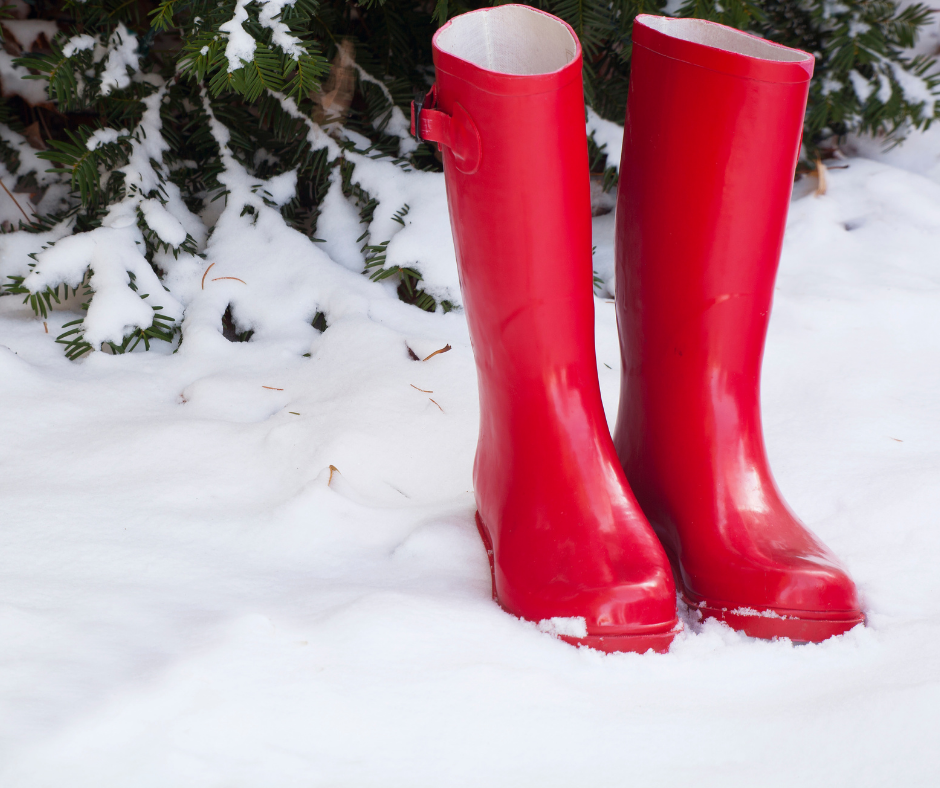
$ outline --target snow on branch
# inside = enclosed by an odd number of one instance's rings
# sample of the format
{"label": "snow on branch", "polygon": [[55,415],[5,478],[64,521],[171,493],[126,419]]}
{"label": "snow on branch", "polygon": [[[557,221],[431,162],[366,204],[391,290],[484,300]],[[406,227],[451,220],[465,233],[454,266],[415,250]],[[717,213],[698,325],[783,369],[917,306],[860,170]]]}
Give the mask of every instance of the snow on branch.
{"label": "snow on branch", "polygon": [[225,53],[228,62],[228,73],[233,72],[254,59],[256,47],[256,39],[245,29],[244,24],[249,21],[248,5],[259,4],[258,23],[272,31],[272,43],[295,61],[305,52],[302,40],[291,34],[289,26],[279,19],[285,8],[294,4],[295,0],[237,0],[231,19],[219,26],[219,30],[228,36]]}
{"label": "snow on branch", "polygon": [[[99,228],[55,240],[53,245],[36,255],[36,267],[24,278],[23,287],[34,295],[63,284],[75,289],[86,283],[92,294],[86,315],[70,344],[96,349],[105,343],[123,345],[127,336],[136,330],[146,330],[153,327],[157,312],[163,328],[178,324],[183,314],[183,307],[163,286],[145,255],[146,246],[143,230],[151,230],[170,246],[180,247],[186,242],[187,234],[181,222],[170,213],[181,215],[188,213],[174,185],[165,182],[165,167],[159,164],[168,146],[161,133],[160,109],[167,89],[157,77],[151,75],[147,78],[152,84],[161,83],[155,91],[143,99],[145,110],[139,124],[131,135],[128,162],[121,170],[124,176],[125,198],[111,205]],[[113,144],[118,135],[103,133],[87,146],[92,152],[104,144]],[[148,196],[153,193],[164,193],[163,201]]]}

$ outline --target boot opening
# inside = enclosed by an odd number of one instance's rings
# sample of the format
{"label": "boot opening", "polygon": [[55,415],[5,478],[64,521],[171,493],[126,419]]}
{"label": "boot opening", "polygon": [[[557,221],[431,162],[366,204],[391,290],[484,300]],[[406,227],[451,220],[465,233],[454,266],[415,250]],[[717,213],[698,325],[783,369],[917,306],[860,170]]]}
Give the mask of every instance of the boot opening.
{"label": "boot opening", "polygon": [[555,72],[567,65],[575,58],[578,49],[577,42],[567,26],[555,18],[525,6],[507,5],[465,14],[456,18],[437,35],[436,43],[441,50],[487,70],[515,75],[535,75]]}
{"label": "boot opening", "polygon": [[687,18],[679,19],[646,15],[637,18],[637,22],[670,37],[715,48],[734,53],[765,60],[781,62],[802,62],[813,59],[809,54],[774,44],[725,26],[703,20]]}

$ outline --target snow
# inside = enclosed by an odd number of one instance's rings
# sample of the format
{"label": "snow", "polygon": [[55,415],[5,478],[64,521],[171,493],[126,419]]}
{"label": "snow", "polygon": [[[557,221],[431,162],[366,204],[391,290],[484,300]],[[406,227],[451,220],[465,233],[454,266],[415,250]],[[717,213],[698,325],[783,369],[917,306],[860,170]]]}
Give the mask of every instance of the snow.
{"label": "snow", "polygon": [[[934,58],[940,51],[940,18],[936,15],[929,15],[926,23],[919,31],[919,35],[914,47],[906,51],[907,56],[914,56],[923,54]],[[902,9],[917,4],[919,0],[900,0],[897,5]]]}
{"label": "snow", "polygon": [[[408,267],[419,271],[423,278],[421,287],[438,301],[447,300],[456,305],[461,304],[455,253],[447,208],[445,183],[442,174],[411,170],[406,175],[402,168],[389,161],[371,157],[355,151],[345,151],[343,155],[356,166],[352,180],[379,201],[368,228],[370,245],[377,245],[388,241],[385,268]],[[340,154],[337,143],[308,118],[299,113],[293,99],[276,93],[284,110],[308,124],[308,139],[314,148],[326,147],[332,157]],[[340,234],[325,226],[319,230],[321,236],[332,243],[346,244],[340,255],[345,265],[351,265],[354,259],[349,240],[332,242]],[[343,236],[349,221],[349,213],[334,206],[342,196],[333,191],[334,210],[343,216]],[[355,133],[343,128],[342,133],[362,148],[369,144],[366,137],[357,142]],[[407,206],[408,210],[400,224],[394,217]]]}
{"label": "snow", "polygon": [[286,205],[296,195],[297,177],[296,171],[292,170],[273,177],[269,179],[265,183],[264,192],[267,197],[278,206]]}
{"label": "snow", "polygon": [[871,28],[869,24],[853,19],[849,21],[849,26],[848,35],[852,38],[857,38],[870,32]]}
{"label": "snow", "polygon": [[885,105],[891,99],[893,90],[892,84],[885,71],[881,70],[876,72],[879,80],[879,87],[877,95],[878,101]]}
{"label": "snow", "polygon": [[[33,207],[26,194],[21,194],[11,199],[4,191],[0,191],[0,223],[6,222],[15,227],[19,227],[19,222],[32,221]],[[0,161],[0,181],[6,189],[12,192],[19,179],[17,175],[10,173],[4,164]]]}
{"label": "snow", "polygon": [[291,34],[288,25],[278,19],[285,8],[294,4],[295,0],[262,0],[259,16],[259,21],[262,26],[269,28],[272,32],[272,43],[278,47],[296,61],[304,51],[302,41]]}
{"label": "snow", "polygon": [[[902,145],[895,145],[894,141],[868,135],[850,134],[844,149],[852,153],[887,163],[925,176],[940,184],[940,125],[933,123],[926,131],[910,133]],[[892,65],[894,75],[902,89],[906,101],[913,104],[926,103],[925,114],[929,116],[929,109],[938,98],[930,93],[923,79]],[[940,51],[940,14],[932,14],[921,31],[915,46],[904,53],[908,58],[920,55],[935,57]],[[864,101],[872,90],[871,86],[861,87],[866,84],[862,77],[857,84],[852,71],[852,83],[860,100]],[[905,8],[913,4],[914,0],[902,0],[898,6]]]}
{"label": "snow", "polygon": [[91,134],[86,142],[86,146],[88,150],[93,151],[103,145],[116,143],[122,137],[126,136],[130,133],[126,129],[118,130],[109,127],[105,127],[97,130]]}
{"label": "snow", "polygon": [[352,204],[343,194],[340,174],[334,171],[328,191],[320,206],[320,212],[318,220],[318,233],[324,242],[323,249],[332,260],[355,272],[360,272],[364,269],[365,259],[360,244],[355,241],[362,233],[363,229],[358,212]]}
{"label": "snow", "polygon": [[[227,35],[226,54],[229,72],[234,71],[253,60],[256,46],[255,40],[242,25],[249,19],[247,7],[251,0],[238,0],[231,19],[219,26],[220,30]],[[293,5],[296,0],[257,0],[260,7],[258,22],[272,31],[272,43],[294,59],[298,59],[304,50],[302,41],[291,34],[288,25],[278,18],[286,7]]]}
{"label": "snow", "polygon": [[587,629],[585,617],[554,617],[552,618],[543,620],[538,623],[538,631],[558,636],[583,637],[587,636]]}
{"label": "snow", "polygon": [[860,103],[864,104],[871,94],[873,89],[869,81],[857,71],[853,69],[849,74],[849,78],[855,93]]}
{"label": "snow", "polygon": [[[369,228],[372,242],[379,243],[390,239],[387,249],[385,268],[398,266],[415,268],[423,275],[422,287],[439,301],[444,299],[461,304],[454,247],[447,210],[446,192],[443,177],[435,173],[415,172],[404,178],[400,177],[395,166],[388,162],[376,161],[363,157],[356,163],[355,178],[367,192],[381,199]],[[395,213],[406,206],[410,209],[403,218],[404,227],[394,220]]]}
{"label": "snow", "polygon": [[71,232],[72,224],[70,220],[66,220],[53,227],[50,231],[39,233],[16,232],[0,234],[0,281],[6,282],[9,277],[20,276],[25,276],[30,272],[29,264],[34,261],[29,256],[38,252]]}
{"label": "snow", "polygon": [[178,247],[185,242],[187,233],[181,222],[168,211],[159,200],[152,198],[140,202],[140,207],[147,225],[153,230],[162,241],[174,247]]}
{"label": "snow", "polygon": [[[615,228],[616,214],[614,209],[607,213],[594,218],[594,230],[595,240],[593,262],[594,274],[602,280],[604,284],[603,293],[608,297],[613,297],[616,282],[614,249],[612,241]],[[616,204],[616,192],[614,191],[606,196]],[[597,295],[597,289],[596,285],[595,290]]]}
{"label": "snow", "polygon": [[[38,158],[36,150],[31,147],[24,136],[3,125],[0,125],[0,140],[15,151],[18,161],[9,165],[0,161],[0,180],[8,191],[16,196],[12,199],[4,192],[0,198],[0,223],[9,222],[15,227],[19,226],[19,222],[26,220],[25,213],[31,217],[36,213],[36,209],[30,199],[30,195],[25,193],[16,194],[15,190],[20,178],[32,172],[37,183],[41,186],[48,184],[55,177],[45,171],[49,168],[48,162]],[[0,235],[0,248],[2,248],[4,235]],[[3,269],[3,260],[0,256],[0,273]]]}
{"label": "snow", "polygon": [[247,4],[249,0],[238,0],[235,7],[232,18],[219,26],[219,30],[227,35],[226,56],[228,63],[228,71],[232,72],[253,60],[255,49],[255,40],[244,28],[242,24],[248,20]]}
{"label": "snow", "polygon": [[824,97],[840,91],[843,89],[844,85],[841,81],[826,77],[828,78],[823,79],[821,92]]}
{"label": "snow", "polygon": [[[344,49],[340,48],[339,51],[343,57],[343,65],[354,68],[361,81],[370,83],[379,87],[391,107],[383,130],[387,133],[399,137],[399,156],[404,156],[417,150],[418,144],[411,134],[410,127],[410,119],[405,117],[404,112],[396,105],[388,88],[382,81],[374,77],[352,59]],[[373,127],[378,129],[381,116],[373,121]]]}
{"label": "snow", "polygon": [[[765,357],[762,403],[770,461],[790,504],[848,566],[862,593],[870,624],[816,646],[757,641],[688,614],[669,655],[603,654],[560,641],[578,622],[524,622],[507,615],[491,600],[488,562],[474,524],[471,470],[479,418],[474,364],[463,313],[427,313],[399,302],[390,286],[368,281],[330,227],[359,224],[334,183],[314,243],[288,227],[260,192],[283,198],[288,184],[254,179],[229,156],[222,178],[229,191],[211,237],[168,187],[167,204],[155,198],[150,158],[161,135],[147,132],[126,174],[141,192],[91,233],[63,238],[40,256],[38,268],[109,253],[114,244],[135,245],[138,206],[155,233],[179,236],[178,226],[146,214],[164,207],[206,256],[164,254],[165,285],[186,311],[178,353],[93,354],[69,363],[54,339],[75,313],[54,310],[44,322],[12,296],[0,299],[0,785],[6,786],[310,786],[931,785],[940,766],[935,740],[940,717],[940,534],[935,523],[940,500],[940,183],[888,163],[856,158],[829,172],[829,191],[792,202]],[[406,238],[438,284],[455,276],[446,212],[440,187],[391,163],[352,153],[358,178],[388,204],[371,239]],[[596,299],[598,372],[609,420],[616,415],[620,357],[613,304]],[[599,274],[612,287],[613,218],[594,219]],[[231,343],[221,336],[221,315],[230,306],[240,330],[255,329],[250,343]],[[936,137],[918,138],[926,168],[940,152]],[[0,268],[22,267],[24,251],[0,251]],[[388,221],[409,200],[411,227]],[[312,125],[309,134],[338,153],[336,143]],[[323,334],[308,324],[318,310],[328,317]],[[158,123],[159,99],[151,99],[147,124]],[[223,148],[226,129],[209,120]]]}
{"label": "snow", "polygon": [[883,162],[924,176],[940,184],[940,124],[935,123],[924,132],[917,132],[910,134],[903,144],[896,146],[882,138],[878,138],[867,135],[850,135],[846,147],[852,153]]}
{"label": "snow", "polygon": [[108,41],[108,50],[107,59],[104,70],[101,74],[101,81],[100,94],[107,97],[113,89],[123,89],[130,85],[131,80],[128,70],[132,72],[137,71],[139,66],[138,44],[136,36],[120,22]]}
{"label": "snow", "polygon": [[930,89],[924,79],[910,72],[896,64],[891,64],[893,74],[901,89],[907,102],[913,105],[922,105],[929,116],[935,101],[940,101],[940,91],[935,95]]}
{"label": "snow", "polygon": [[37,156],[37,151],[29,145],[25,137],[4,125],[0,125],[0,136],[7,145],[15,148],[19,159],[18,176],[33,171],[39,184],[43,185],[52,181],[52,175],[46,172],[49,167],[48,163]]}
{"label": "snow", "polygon": [[[230,20],[219,26],[220,30],[227,35],[226,54],[229,73],[253,61],[256,43],[252,35],[246,31],[243,25],[249,19],[247,7],[251,0],[238,0]],[[286,7],[293,5],[296,0],[257,0],[260,7],[258,22],[272,31],[271,42],[296,61],[304,51],[303,43],[300,39],[292,35],[287,24],[278,19]]]}
{"label": "snow", "polygon": [[739,607],[730,611],[733,615],[743,616],[758,617],[780,619],[785,619],[789,617],[779,614],[772,610],[759,611],[748,607]]}
{"label": "snow", "polygon": [[24,52],[30,52],[38,38],[42,34],[50,43],[58,32],[58,26],[55,21],[28,19],[3,19],[2,24],[4,30],[14,38]]}
{"label": "snow", "polygon": [[72,37],[63,45],[63,55],[67,58],[72,57],[76,52],[85,50],[94,49],[97,43],[96,39],[92,36],[87,34],[81,34]]}
{"label": "snow", "polygon": [[619,174],[620,162],[620,152],[622,148],[624,131],[622,126],[600,117],[592,108],[587,107],[587,131],[588,135],[594,134],[594,139],[598,146],[604,148],[607,155],[607,167],[613,167]]}
{"label": "snow", "polygon": [[[173,183],[162,185],[165,203],[145,198],[161,185],[153,163],[160,162],[167,145],[160,133],[160,108],[166,88],[162,86],[142,100],[146,108],[139,125],[131,137],[131,151],[128,164],[122,168],[127,194],[122,201],[111,205],[100,226],[92,230],[62,238],[36,254],[36,265],[25,277],[24,286],[36,293],[65,284],[74,289],[87,280],[95,294],[80,329],[86,342],[97,351],[106,342],[121,344],[124,336],[134,329],[150,327],[156,308],[177,324],[183,318],[183,306],[162,283],[145,257],[143,233],[138,224],[138,212],[164,242],[182,241],[189,230],[198,243],[205,239],[205,230],[187,208]],[[98,132],[89,139],[89,148],[116,140],[117,133]],[[167,254],[157,261],[165,271],[172,256]]]}
{"label": "snow", "polygon": [[14,63],[15,58],[0,47],[0,80],[3,96],[19,96],[26,100],[30,105],[40,104],[49,100],[46,88],[47,83],[43,80],[29,79],[30,73],[28,69]]}
{"label": "snow", "polygon": [[[63,238],[37,256],[38,266],[26,278],[27,286],[36,290],[64,284],[75,289],[82,283],[89,268],[93,271],[89,282],[95,293],[84,322],[84,334],[87,342],[97,349],[104,342],[121,343],[126,333],[138,326],[148,327],[154,321],[151,304],[163,307],[163,311],[180,320],[182,311],[178,303],[163,288],[143,254],[136,224],[129,223],[118,226],[100,227],[93,231]],[[148,303],[130,288],[132,272],[142,293],[153,294]]]}
{"label": "snow", "polygon": [[[30,195],[22,192],[16,195],[16,202],[4,194],[0,202],[0,222],[10,222],[12,226],[18,227],[20,221],[25,221],[24,212],[31,218],[36,214],[44,214],[57,207],[57,202],[63,195],[63,187],[59,184],[51,183],[56,176],[48,172],[49,163],[39,158],[35,149],[31,147],[25,137],[4,125],[0,125],[0,137],[8,148],[12,148],[16,152],[17,162],[9,165],[0,162],[0,179],[7,190],[14,194],[18,183],[23,176],[31,173],[39,187],[49,185],[41,200],[35,205],[31,202]],[[33,242],[29,240],[11,240],[11,234],[1,234],[0,239],[0,251],[8,244],[21,248]],[[3,272],[9,266],[4,264],[4,256],[0,253],[0,282],[4,281]]]}

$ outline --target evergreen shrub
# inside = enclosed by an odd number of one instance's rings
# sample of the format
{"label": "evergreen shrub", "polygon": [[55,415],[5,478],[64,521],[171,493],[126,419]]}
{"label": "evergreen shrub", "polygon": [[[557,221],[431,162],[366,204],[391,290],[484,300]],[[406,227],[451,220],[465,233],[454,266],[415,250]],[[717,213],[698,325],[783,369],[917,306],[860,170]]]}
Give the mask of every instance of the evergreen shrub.
{"label": "evergreen shrub", "polygon": [[[441,169],[434,148],[409,139],[408,103],[432,83],[430,36],[447,18],[486,4],[453,0],[164,0],[16,0],[0,10],[3,38],[0,54],[0,181],[0,249],[30,249],[31,258],[65,238],[116,225],[114,216],[126,214],[140,231],[125,284],[150,306],[131,320],[123,336],[88,336],[81,317],[59,338],[72,359],[103,347],[115,353],[177,340],[182,312],[159,298],[167,255],[201,255],[206,239],[186,223],[182,205],[211,231],[230,190],[224,173],[237,165],[262,184],[289,176],[290,194],[258,193],[264,205],[278,209],[289,226],[315,240],[321,204],[334,176],[361,216],[365,275],[397,282],[398,297],[423,309],[449,309],[450,302],[427,291],[417,268],[385,265],[387,239],[370,237],[370,221],[378,200],[357,179],[355,156],[386,159],[406,172]],[[806,161],[832,151],[849,132],[872,132],[897,140],[912,128],[923,128],[940,113],[940,78],[931,59],[905,54],[929,18],[929,8],[883,0],[844,3],[822,0],[688,0],[671,13],[715,20],[813,53],[818,58],[803,135]],[[622,123],[629,77],[632,20],[639,13],[666,13],[666,4],[657,0],[544,0],[534,4],[570,22],[583,44],[586,100],[602,117]],[[30,268],[6,273],[2,294],[23,297],[40,316],[67,296],[82,313],[96,300],[103,279],[94,275],[98,252],[89,251],[85,275],[30,277]],[[592,144],[592,167],[604,173],[606,151]],[[227,312],[226,337],[247,339]],[[607,166],[604,188],[612,189],[616,174]],[[395,206],[402,225],[409,206]],[[324,315],[318,312],[313,325],[325,328]]]}

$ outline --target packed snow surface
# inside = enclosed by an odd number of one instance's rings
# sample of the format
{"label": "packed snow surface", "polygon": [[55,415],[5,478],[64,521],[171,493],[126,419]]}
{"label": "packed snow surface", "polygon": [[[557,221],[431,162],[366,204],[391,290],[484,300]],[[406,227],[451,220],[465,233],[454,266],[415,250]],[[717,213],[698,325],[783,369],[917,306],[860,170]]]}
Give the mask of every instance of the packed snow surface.
{"label": "packed snow surface", "polygon": [[[869,625],[815,646],[752,640],[717,623],[689,621],[667,655],[604,654],[568,646],[555,635],[577,629],[575,620],[540,625],[509,617],[491,599],[487,557],[474,527],[471,470],[478,418],[475,371],[463,313],[428,314],[398,302],[391,287],[366,280],[353,250],[292,235],[271,208],[245,236],[234,218],[219,220],[206,261],[183,256],[167,278],[193,283],[180,350],[66,360],[54,339],[74,314],[56,310],[43,322],[12,296],[0,299],[0,779],[3,788],[390,786],[929,786],[940,772],[940,257],[940,185],[912,172],[859,158],[830,173],[829,193],[794,197],[762,374],[764,419],[771,463],[790,504],[847,565],[862,592]],[[619,382],[617,330],[612,302],[596,300],[598,369],[608,416],[613,420]],[[200,290],[199,278],[249,277],[249,258],[271,264],[293,283],[289,292],[253,290],[231,278]],[[276,310],[305,310],[301,299],[329,301],[327,331],[281,329]],[[250,343],[230,343],[220,335],[219,315],[232,302],[257,329]],[[612,289],[612,214],[594,219],[599,272]],[[417,215],[439,186],[411,185]],[[183,230],[148,202],[167,240]],[[337,222],[353,222],[334,189],[328,207]],[[110,240],[97,238],[77,255],[105,255]],[[457,280],[444,261],[438,279],[442,287]]]}

